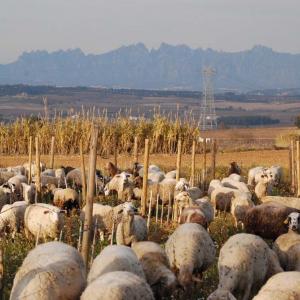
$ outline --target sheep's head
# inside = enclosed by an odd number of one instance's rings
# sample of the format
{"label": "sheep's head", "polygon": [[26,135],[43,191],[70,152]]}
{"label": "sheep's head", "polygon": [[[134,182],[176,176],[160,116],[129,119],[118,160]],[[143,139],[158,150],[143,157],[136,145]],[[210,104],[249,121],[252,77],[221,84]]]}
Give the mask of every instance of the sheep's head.
{"label": "sheep's head", "polygon": [[137,211],[137,210],[134,205],[130,202],[127,202],[123,204],[123,214],[126,215],[134,215]]}
{"label": "sheep's head", "polygon": [[192,204],[192,200],[188,192],[184,191],[176,195],[175,200],[176,203],[177,201],[178,207],[182,207],[183,208],[188,206]]}
{"label": "sheep's head", "polygon": [[187,191],[189,187],[188,181],[187,183],[186,180],[185,180],[181,178],[176,184],[175,189],[177,191]]}
{"label": "sheep's head", "polygon": [[1,186],[3,192],[7,195],[8,195],[14,192],[15,190],[15,185],[11,183],[6,183]]}
{"label": "sheep's head", "polygon": [[218,289],[212,293],[207,299],[208,300],[236,300],[236,298],[229,292],[231,291],[220,289]]}
{"label": "sheep's head", "polygon": [[294,212],[292,213],[290,213],[288,217],[284,222],[284,224],[288,224],[289,228],[289,230],[295,231],[299,231],[300,227],[300,213]]}

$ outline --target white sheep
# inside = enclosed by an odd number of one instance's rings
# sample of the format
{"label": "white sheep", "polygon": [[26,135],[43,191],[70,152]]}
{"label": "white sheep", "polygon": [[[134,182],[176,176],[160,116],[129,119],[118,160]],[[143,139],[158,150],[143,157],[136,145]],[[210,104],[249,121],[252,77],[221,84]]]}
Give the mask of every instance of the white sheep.
{"label": "white sheep", "polygon": [[143,241],[141,242],[137,242],[132,244],[132,248],[136,254],[141,264],[145,274],[148,283],[151,287],[156,297],[160,299],[161,297],[166,296],[170,294],[175,290],[177,283],[176,278],[174,274],[170,269],[168,259],[164,250],[159,244],[149,241]]}
{"label": "white sheep", "polygon": [[300,299],[300,272],[294,272],[283,272],[272,276],[260,290],[258,294],[252,300],[293,300]]}
{"label": "white sheep", "polygon": [[120,271],[106,273],[93,281],[87,287],[81,296],[80,300],[117,300],[134,299],[153,300],[155,299],[151,290],[151,289],[144,279],[130,272]]}
{"label": "white sheep", "polygon": [[13,172],[17,175],[26,175],[25,173],[26,171],[24,166],[18,165],[20,166],[11,167],[7,167],[7,171],[9,172]]}
{"label": "white sheep", "polygon": [[256,184],[255,189],[255,194],[258,200],[261,201],[262,198],[266,196],[271,194],[272,193],[272,189],[273,187],[272,182],[271,184],[267,175],[261,175],[261,180]]}
{"label": "white sheep", "polygon": [[24,218],[25,228],[25,234],[28,239],[31,233],[35,238],[39,237],[40,238],[42,237],[45,241],[49,238],[56,239],[63,228],[65,222],[65,218],[63,212],[57,207],[48,204],[40,203],[39,203],[28,206],[26,209]]}
{"label": "white sheep", "polygon": [[209,225],[214,219],[214,209],[210,200],[206,197],[195,200],[194,202],[201,210],[203,212],[208,223]]}
{"label": "white sheep", "polygon": [[55,170],[53,169],[48,169],[44,170],[41,174],[41,176],[48,176],[55,177]]}
{"label": "white sheep", "polygon": [[273,181],[275,185],[278,185],[282,180],[283,174],[283,170],[281,166],[272,166],[266,171],[269,178]]}
{"label": "white sheep", "polygon": [[125,245],[130,246],[134,242],[147,240],[147,236],[148,234],[146,221],[140,216],[133,215],[136,211],[135,207],[130,203],[124,203],[123,208],[123,215],[120,223],[118,224],[116,234],[116,240],[118,245]]}
{"label": "white sheep", "polygon": [[[37,167],[35,162],[32,162],[31,165],[31,176],[34,177],[37,173]],[[26,164],[23,164],[24,169],[25,167],[25,175],[28,176],[30,168],[30,167],[29,163],[25,163]],[[45,164],[41,162],[40,163],[40,168],[41,172],[45,170]]]}
{"label": "white sheep", "polygon": [[17,273],[14,279],[13,286],[10,297],[10,299],[36,300],[59,299],[79,299],[80,296],[85,287],[86,283],[85,266],[82,258],[79,252],[74,248],[66,244],[59,242],[51,242],[39,245],[28,253]]}
{"label": "white sheep", "polygon": [[289,229],[288,233],[280,235],[276,240],[273,245],[273,249],[276,253],[278,255],[281,266],[287,271],[300,271],[300,233],[299,235],[300,227],[300,213],[294,212],[290,214],[285,222],[289,224]]}
{"label": "white sheep", "polygon": [[179,271],[178,278],[179,283],[184,287],[187,287],[194,280],[199,281],[194,275],[197,273],[205,271],[214,261],[216,252],[214,244],[207,231],[200,225],[193,223],[187,223],[179,226],[168,239],[165,246],[165,249],[171,268]]}
{"label": "white sheep", "polygon": [[229,178],[236,181],[240,182],[244,182],[244,180],[242,176],[238,174],[234,173],[231,174],[227,177]]}
{"label": "white sheep", "polygon": [[0,184],[4,184],[5,183],[11,178],[16,175],[18,175],[14,172],[2,171],[0,171]]}
{"label": "white sheep", "polygon": [[248,185],[253,186],[260,181],[261,175],[265,175],[266,173],[266,168],[262,167],[263,166],[259,166],[257,167],[256,167],[249,169],[248,174]]}
{"label": "white sheep", "polygon": [[211,180],[208,188],[208,196],[210,197],[213,191],[217,188],[223,187],[223,186],[220,180],[216,179],[212,179],[214,180]]}
{"label": "white sheep", "polygon": [[8,184],[14,185],[12,191],[18,195],[18,196],[22,196],[23,192],[22,187],[22,183],[27,183],[28,180],[27,180],[26,176],[22,175],[15,175],[15,176],[11,178],[8,180]]}
{"label": "white sheep", "polygon": [[133,273],[142,278],[146,278],[142,267],[134,251],[130,248],[125,246],[119,245],[111,245],[104,248],[98,256],[94,260],[87,278],[88,284],[89,284],[94,280],[108,272],[125,271]]}
{"label": "white sheep", "polygon": [[167,178],[164,179],[164,180],[159,183],[159,196],[163,204],[167,204],[170,202],[168,201],[173,201],[174,197],[175,189],[177,183],[175,179]]}
{"label": "white sheep", "polygon": [[[101,235],[101,232],[108,233],[112,233],[113,224],[117,225],[121,220],[123,212],[123,204],[121,204],[115,207],[112,207],[108,205],[103,205],[99,203],[93,203],[93,225],[97,224],[98,229]],[[84,206],[81,211],[81,212],[80,218],[83,222],[85,217],[86,206]]]}
{"label": "white sheep", "polygon": [[107,183],[104,189],[104,192],[106,196],[110,195],[111,192],[116,192],[118,196],[118,200],[124,201],[128,201],[132,200],[133,196],[133,183],[127,179],[131,176],[131,174],[123,172],[121,173],[116,175],[112,178],[110,182]]}
{"label": "white sheep", "polygon": [[22,183],[23,199],[25,201],[29,204],[31,204],[35,202],[36,186],[33,184],[28,185],[27,183]]}
{"label": "white sheep", "polygon": [[7,184],[4,184],[0,186],[0,210],[1,210],[3,206],[9,203],[10,203],[12,192],[11,186]]}
{"label": "white sheep", "polygon": [[294,208],[300,210],[300,198],[292,197],[271,196],[266,196],[266,197],[261,198],[261,202],[264,203],[271,202],[275,202],[284,205],[288,207]]}
{"label": "white sheep", "polygon": [[165,178],[177,179],[176,178],[176,170],[173,170],[165,174]]}
{"label": "white sheep", "polygon": [[25,211],[28,205],[28,203],[24,201],[18,201],[11,204],[7,204],[2,207],[0,214],[0,233],[1,233],[7,228],[9,229],[12,234],[12,238],[14,238],[17,232],[18,233],[19,233],[21,228],[23,228],[24,224],[24,217]]}
{"label": "white sheep", "polygon": [[245,217],[246,213],[248,209],[254,206],[254,203],[249,199],[247,194],[242,192],[238,195],[235,195],[232,200],[231,203],[231,207],[230,211],[233,217],[234,217],[235,227],[238,227],[238,223],[242,223],[242,227],[243,225],[243,221]]}
{"label": "white sheep", "polygon": [[222,183],[224,187],[226,187],[234,189],[238,189],[240,191],[248,194],[248,198],[251,199],[252,196],[250,191],[247,185],[243,182],[238,181],[231,179],[227,177],[228,178],[224,178],[221,182]]}
{"label": "white sheep", "polygon": [[218,262],[219,282],[218,288],[208,298],[208,300],[231,299],[241,299],[245,300],[250,299],[250,293],[255,294],[268,278],[274,274],[283,271],[279,264],[277,256],[269,247],[263,239],[255,235],[249,234],[242,233],[231,236],[221,248]]}
{"label": "white sheep", "polygon": [[74,190],[69,188],[63,189],[57,188],[59,189],[55,189],[54,192],[53,204],[59,208],[67,210],[68,214],[72,209],[79,209],[79,197],[78,193]]}

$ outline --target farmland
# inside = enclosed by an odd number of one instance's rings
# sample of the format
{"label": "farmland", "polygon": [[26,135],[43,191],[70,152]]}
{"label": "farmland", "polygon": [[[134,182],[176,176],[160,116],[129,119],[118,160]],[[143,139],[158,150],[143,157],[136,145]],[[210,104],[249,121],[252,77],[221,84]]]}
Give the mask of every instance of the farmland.
{"label": "farmland", "polygon": [[[156,115],[153,120],[142,119],[134,120],[118,115],[113,119],[109,119],[104,115],[93,116],[93,111],[86,111],[77,119],[59,116],[50,120],[42,119],[36,120],[25,118],[20,118],[13,123],[2,124],[0,134],[1,143],[0,150],[0,167],[5,168],[9,166],[21,165],[28,162],[28,144],[30,136],[39,138],[42,162],[49,166],[51,137],[55,136],[55,146],[54,169],[62,166],[81,167],[79,151],[79,142],[83,141],[86,163],[88,159],[90,137],[90,129],[95,123],[99,128],[99,133],[97,159],[97,168],[104,172],[107,163],[114,160],[116,155],[118,167],[123,170],[131,167],[134,160],[133,155],[133,143],[134,137],[138,137],[138,149],[139,161],[143,163],[144,147],[144,138],[150,138],[150,163],[158,166],[165,172],[175,169],[178,137],[183,141],[183,152],[181,166],[181,176],[189,179],[191,172],[191,146],[194,139],[201,137],[214,138],[217,142],[216,171],[216,178],[222,178],[226,176],[229,163],[236,161],[242,168],[242,173],[245,177],[249,168],[259,165],[267,166],[280,165],[284,168],[285,183],[274,190],[274,194],[290,195],[288,174],[289,160],[289,153],[288,148],[290,136],[298,134],[298,129],[290,127],[266,128],[231,129],[218,130],[210,132],[200,132],[192,118],[184,120],[167,118],[162,115]],[[4,251],[4,299],[8,299],[14,276],[17,270],[28,251],[34,247],[34,240],[28,241],[22,231],[13,241],[8,234],[0,241],[0,245]],[[218,217],[210,224],[210,233],[217,246],[217,253],[230,236],[241,231],[233,226],[233,217],[228,213],[225,219],[223,215]],[[189,299],[205,299],[218,285],[217,261],[204,274],[201,282],[196,285],[189,294]],[[176,223],[167,221],[165,207],[163,220],[156,223],[155,216],[150,220],[149,239],[163,245],[176,227]],[[68,218],[62,234],[63,241],[76,247],[78,243],[79,221],[78,216],[74,215]],[[201,174],[203,167],[203,146],[201,142],[197,142],[195,167],[196,181],[197,186],[201,184]],[[114,204],[118,203],[116,198],[99,196],[93,201],[108,204]],[[94,255],[95,257],[109,241],[100,241],[97,237]],[[211,152],[211,146],[209,141],[207,147],[207,161],[208,175],[210,180]],[[178,290],[175,295],[176,299],[186,299],[186,294],[182,291]],[[52,203],[49,196],[45,195],[42,202]]]}

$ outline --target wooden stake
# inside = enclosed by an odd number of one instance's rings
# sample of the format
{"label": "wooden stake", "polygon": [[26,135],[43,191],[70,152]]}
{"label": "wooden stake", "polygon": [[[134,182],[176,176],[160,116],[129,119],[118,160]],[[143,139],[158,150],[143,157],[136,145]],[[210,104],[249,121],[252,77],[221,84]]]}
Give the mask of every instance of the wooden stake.
{"label": "wooden stake", "polygon": [[51,141],[51,145],[50,160],[50,169],[53,169],[54,167],[54,150],[55,142],[55,138],[53,135]]}
{"label": "wooden stake", "polygon": [[171,206],[171,195],[169,191],[169,200],[168,204],[167,217],[167,223],[169,223],[170,214]]}
{"label": "wooden stake", "polygon": [[150,196],[149,205],[148,214],[147,223],[148,233],[149,231],[151,218],[152,202],[152,191],[151,189]]}
{"label": "wooden stake", "polygon": [[114,164],[117,168],[118,162],[118,143],[116,135],[114,138]]}
{"label": "wooden stake", "polygon": [[157,194],[156,205],[156,221],[155,221],[157,225],[158,219],[159,205],[159,194]]}
{"label": "wooden stake", "polygon": [[296,141],[297,157],[296,163],[297,171],[297,197],[299,197],[300,195],[300,141],[298,140]]}
{"label": "wooden stake", "polygon": [[161,218],[160,222],[162,226],[163,221],[164,211],[164,204],[162,201],[161,210]]}
{"label": "wooden stake", "polygon": [[82,243],[82,256],[85,264],[87,270],[89,258],[90,240],[90,235],[93,219],[93,200],[95,192],[95,174],[96,170],[97,150],[98,131],[98,127],[94,126],[93,131],[90,148],[89,165],[88,190],[87,188],[86,206],[84,224],[83,236]]}
{"label": "wooden stake", "polygon": [[204,138],[203,145],[203,158],[202,175],[202,187],[203,191],[205,190],[206,180],[206,166],[207,162],[206,147],[206,138]]}
{"label": "wooden stake", "polygon": [[90,266],[92,265],[94,258],[94,254],[96,239],[97,230],[98,226],[98,219],[97,217],[95,223],[94,227],[94,231],[93,238],[92,246],[91,257]]}
{"label": "wooden stake", "polygon": [[36,201],[39,202],[41,201],[41,177],[40,160],[39,144],[39,140],[37,136],[35,139],[36,153],[36,188]]}
{"label": "wooden stake", "polygon": [[28,180],[28,184],[31,184],[32,178],[32,136],[30,136],[29,141],[29,167]]}
{"label": "wooden stake", "polygon": [[85,167],[85,163],[83,149],[83,142],[81,139],[80,144],[80,151],[81,163],[81,167],[82,185],[82,198],[84,204],[86,200],[87,187],[86,178]]}
{"label": "wooden stake", "polygon": [[182,144],[181,139],[179,139],[178,142],[177,154],[176,171],[176,181],[179,181],[180,177],[181,161]]}
{"label": "wooden stake", "polygon": [[134,139],[134,163],[137,163],[138,161],[138,139],[137,135]]}
{"label": "wooden stake", "polygon": [[196,146],[196,142],[197,141],[193,140],[192,149],[192,157],[191,172],[191,176],[190,183],[193,188],[195,185],[195,160]]}
{"label": "wooden stake", "polygon": [[289,151],[289,175],[290,185],[292,185],[292,175],[293,177],[292,173],[293,174],[292,168],[293,169],[292,152],[292,147],[290,142]]}
{"label": "wooden stake", "polygon": [[112,230],[111,239],[111,245],[113,245],[114,236],[115,226],[115,220],[113,220]]}
{"label": "wooden stake", "polygon": [[147,197],[148,183],[148,177],[149,159],[149,139],[145,139],[145,148],[144,159],[144,163],[143,170],[144,168],[143,177],[143,188],[142,195],[141,208],[141,212],[142,216],[145,216],[146,212]]}
{"label": "wooden stake", "polygon": [[294,149],[295,148],[294,146],[295,144],[294,140],[291,140],[291,150],[292,166],[292,180],[291,189],[294,194],[295,191],[295,153]]}
{"label": "wooden stake", "polygon": [[217,146],[216,141],[217,140],[213,139],[211,147],[211,165],[212,179],[216,178],[215,177],[216,163],[216,158]]}
{"label": "wooden stake", "polygon": [[81,220],[79,230],[78,244],[77,245],[77,249],[80,253],[81,249],[81,245],[82,231],[83,224]]}

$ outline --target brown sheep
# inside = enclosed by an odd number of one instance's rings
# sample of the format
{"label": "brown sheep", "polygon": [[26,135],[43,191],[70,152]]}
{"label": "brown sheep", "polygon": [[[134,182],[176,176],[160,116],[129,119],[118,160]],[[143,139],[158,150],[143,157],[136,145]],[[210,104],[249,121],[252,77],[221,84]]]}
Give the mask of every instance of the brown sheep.
{"label": "brown sheep", "polygon": [[107,172],[109,177],[114,177],[115,175],[120,173],[120,171],[112,162],[108,162],[105,168],[105,169]]}
{"label": "brown sheep", "polygon": [[180,216],[179,224],[189,223],[196,223],[201,225],[205,228],[209,227],[208,226],[208,222],[204,214],[199,207],[196,206],[192,207],[185,207]]}
{"label": "brown sheep", "polygon": [[236,174],[241,175],[241,169],[236,162],[231,162],[230,165],[230,167],[228,171],[228,176],[230,176],[232,174]]}
{"label": "brown sheep", "polygon": [[267,239],[271,239],[275,240],[280,235],[288,232],[288,225],[284,224],[284,222],[287,218],[290,213],[295,212],[300,212],[300,211],[294,208],[287,207],[281,204],[274,202],[268,202],[251,208],[247,211],[245,217],[244,222],[245,229],[247,233],[255,234]]}

